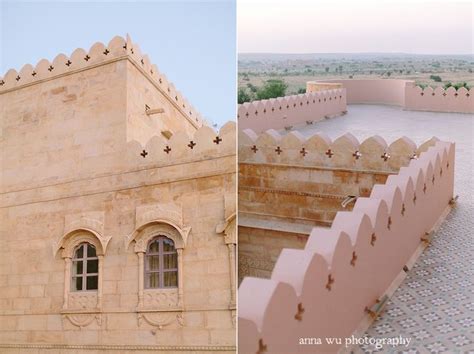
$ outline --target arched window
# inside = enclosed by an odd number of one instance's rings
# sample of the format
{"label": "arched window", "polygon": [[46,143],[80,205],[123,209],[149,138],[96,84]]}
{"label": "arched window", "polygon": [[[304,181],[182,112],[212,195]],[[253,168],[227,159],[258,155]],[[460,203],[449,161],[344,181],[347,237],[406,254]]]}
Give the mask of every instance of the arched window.
{"label": "arched window", "polygon": [[144,272],[145,278],[145,288],[149,289],[160,288],[178,288],[178,255],[173,240],[170,239],[164,236],[159,236],[152,239],[148,244],[145,256],[145,268]]}
{"label": "arched window", "polygon": [[95,247],[89,243],[85,242],[80,244],[75,248],[72,260],[72,272],[71,291],[85,291],[98,290],[99,260],[97,256]]}

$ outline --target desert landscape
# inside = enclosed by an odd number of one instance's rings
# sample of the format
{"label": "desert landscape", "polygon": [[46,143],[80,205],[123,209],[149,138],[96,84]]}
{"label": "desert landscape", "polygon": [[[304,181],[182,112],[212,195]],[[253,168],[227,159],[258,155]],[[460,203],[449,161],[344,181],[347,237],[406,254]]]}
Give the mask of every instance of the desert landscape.
{"label": "desert landscape", "polygon": [[474,86],[474,57],[470,55],[417,55],[398,53],[371,53],[309,54],[239,53],[238,74],[239,103],[258,98],[256,94],[258,90],[263,88],[268,80],[281,80],[287,86],[284,94],[289,95],[304,92],[307,81],[315,80],[344,79],[378,79],[382,78],[414,80],[418,85],[436,87],[450,85],[464,85],[468,87]]}

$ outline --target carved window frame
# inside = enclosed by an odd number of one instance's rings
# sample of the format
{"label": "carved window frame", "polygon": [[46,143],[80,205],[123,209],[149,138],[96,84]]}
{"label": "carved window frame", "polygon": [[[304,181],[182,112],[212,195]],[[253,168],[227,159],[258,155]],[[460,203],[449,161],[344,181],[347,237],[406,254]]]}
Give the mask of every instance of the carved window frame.
{"label": "carved window frame", "polygon": [[[102,306],[103,272],[104,252],[102,244],[97,236],[92,231],[79,229],[81,230],[75,230],[67,234],[63,239],[61,256],[65,262],[64,273],[64,299],[62,313],[97,313],[101,312]],[[86,243],[90,244],[95,248],[98,261],[98,285],[97,290],[81,291],[72,291],[71,283],[72,277],[72,261],[76,248],[80,245]],[[71,305],[71,297],[92,297],[92,302],[87,299],[82,300],[82,306],[80,300],[77,306]],[[95,301],[93,297],[96,297]]]}
{"label": "carved window frame", "polygon": [[[164,222],[154,222],[141,227],[134,239],[135,243],[134,250],[138,258],[138,299],[137,312],[181,311],[184,309],[184,301],[183,274],[184,270],[183,261],[183,251],[185,246],[185,242],[179,230],[172,225]],[[145,256],[149,243],[158,236],[163,236],[172,240],[174,243],[178,258],[178,284],[177,288],[145,288],[144,284],[145,278]],[[157,299],[158,304],[153,306],[146,304],[146,298],[152,298]]]}

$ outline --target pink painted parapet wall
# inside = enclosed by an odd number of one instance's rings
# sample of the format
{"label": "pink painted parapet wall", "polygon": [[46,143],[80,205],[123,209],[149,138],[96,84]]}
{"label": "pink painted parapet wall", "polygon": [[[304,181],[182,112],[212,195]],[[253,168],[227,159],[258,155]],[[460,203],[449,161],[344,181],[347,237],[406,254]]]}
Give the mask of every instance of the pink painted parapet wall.
{"label": "pink painted parapet wall", "polygon": [[457,90],[455,88],[451,87],[446,90],[440,87],[434,89],[430,87],[423,89],[411,82],[408,82],[405,90],[405,104],[404,109],[409,110],[432,111],[447,112],[474,113],[474,99],[472,89],[468,90],[463,87]]}
{"label": "pink painted parapet wall", "polygon": [[311,92],[313,84],[340,83],[347,91],[347,104],[383,104],[399,106],[407,110],[413,110],[441,112],[474,113],[474,99],[471,91],[461,87],[457,92],[454,88],[449,88],[445,90],[441,87],[434,89],[430,87],[423,89],[416,85],[414,81],[397,79],[350,79],[346,80],[328,80],[323,82],[315,81],[307,83],[307,92]]}
{"label": "pink painted parapet wall", "polygon": [[[366,308],[371,308],[382,296],[420,245],[425,234],[431,230],[448,205],[453,195],[455,148],[453,143],[439,141],[432,139],[430,143],[422,145],[425,151],[396,174],[389,176],[385,185],[375,185],[369,198],[358,198],[352,212],[338,212],[330,229],[314,228],[303,250],[283,249],[275,265],[270,279],[245,278],[239,289],[239,353],[331,353],[343,349],[340,345],[325,345],[325,338],[344,338],[352,335],[366,315]],[[322,338],[323,345],[298,345],[300,338]]]}
{"label": "pink painted parapet wall", "polygon": [[336,116],[341,114],[346,111],[346,89],[335,89],[297,95],[288,96],[272,99],[255,101],[238,105],[238,119],[239,129],[251,129],[256,132],[261,132],[271,128],[276,130],[300,125],[310,121],[318,121],[323,119],[327,116]]}

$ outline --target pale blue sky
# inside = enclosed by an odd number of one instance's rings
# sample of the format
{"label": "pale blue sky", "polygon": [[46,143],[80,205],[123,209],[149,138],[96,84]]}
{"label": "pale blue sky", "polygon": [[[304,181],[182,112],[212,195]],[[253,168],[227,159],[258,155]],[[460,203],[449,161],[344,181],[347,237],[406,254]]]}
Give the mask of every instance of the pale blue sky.
{"label": "pale blue sky", "polygon": [[30,63],[34,66],[42,57],[52,61],[57,54],[62,53],[69,55],[79,46],[87,50],[97,41],[106,43],[116,35],[124,36],[129,32],[133,41],[138,44],[144,54],[148,54],[151,60],[201,113],[207,119],[220,125],[229,120],[235,120],[236,104],[236,19],[235,0],[193,1],[103,1],[99,2],[83,1],[20,1],[0,0],[0,39],[0,76],[12,67],[19,71],[24,64]]}

